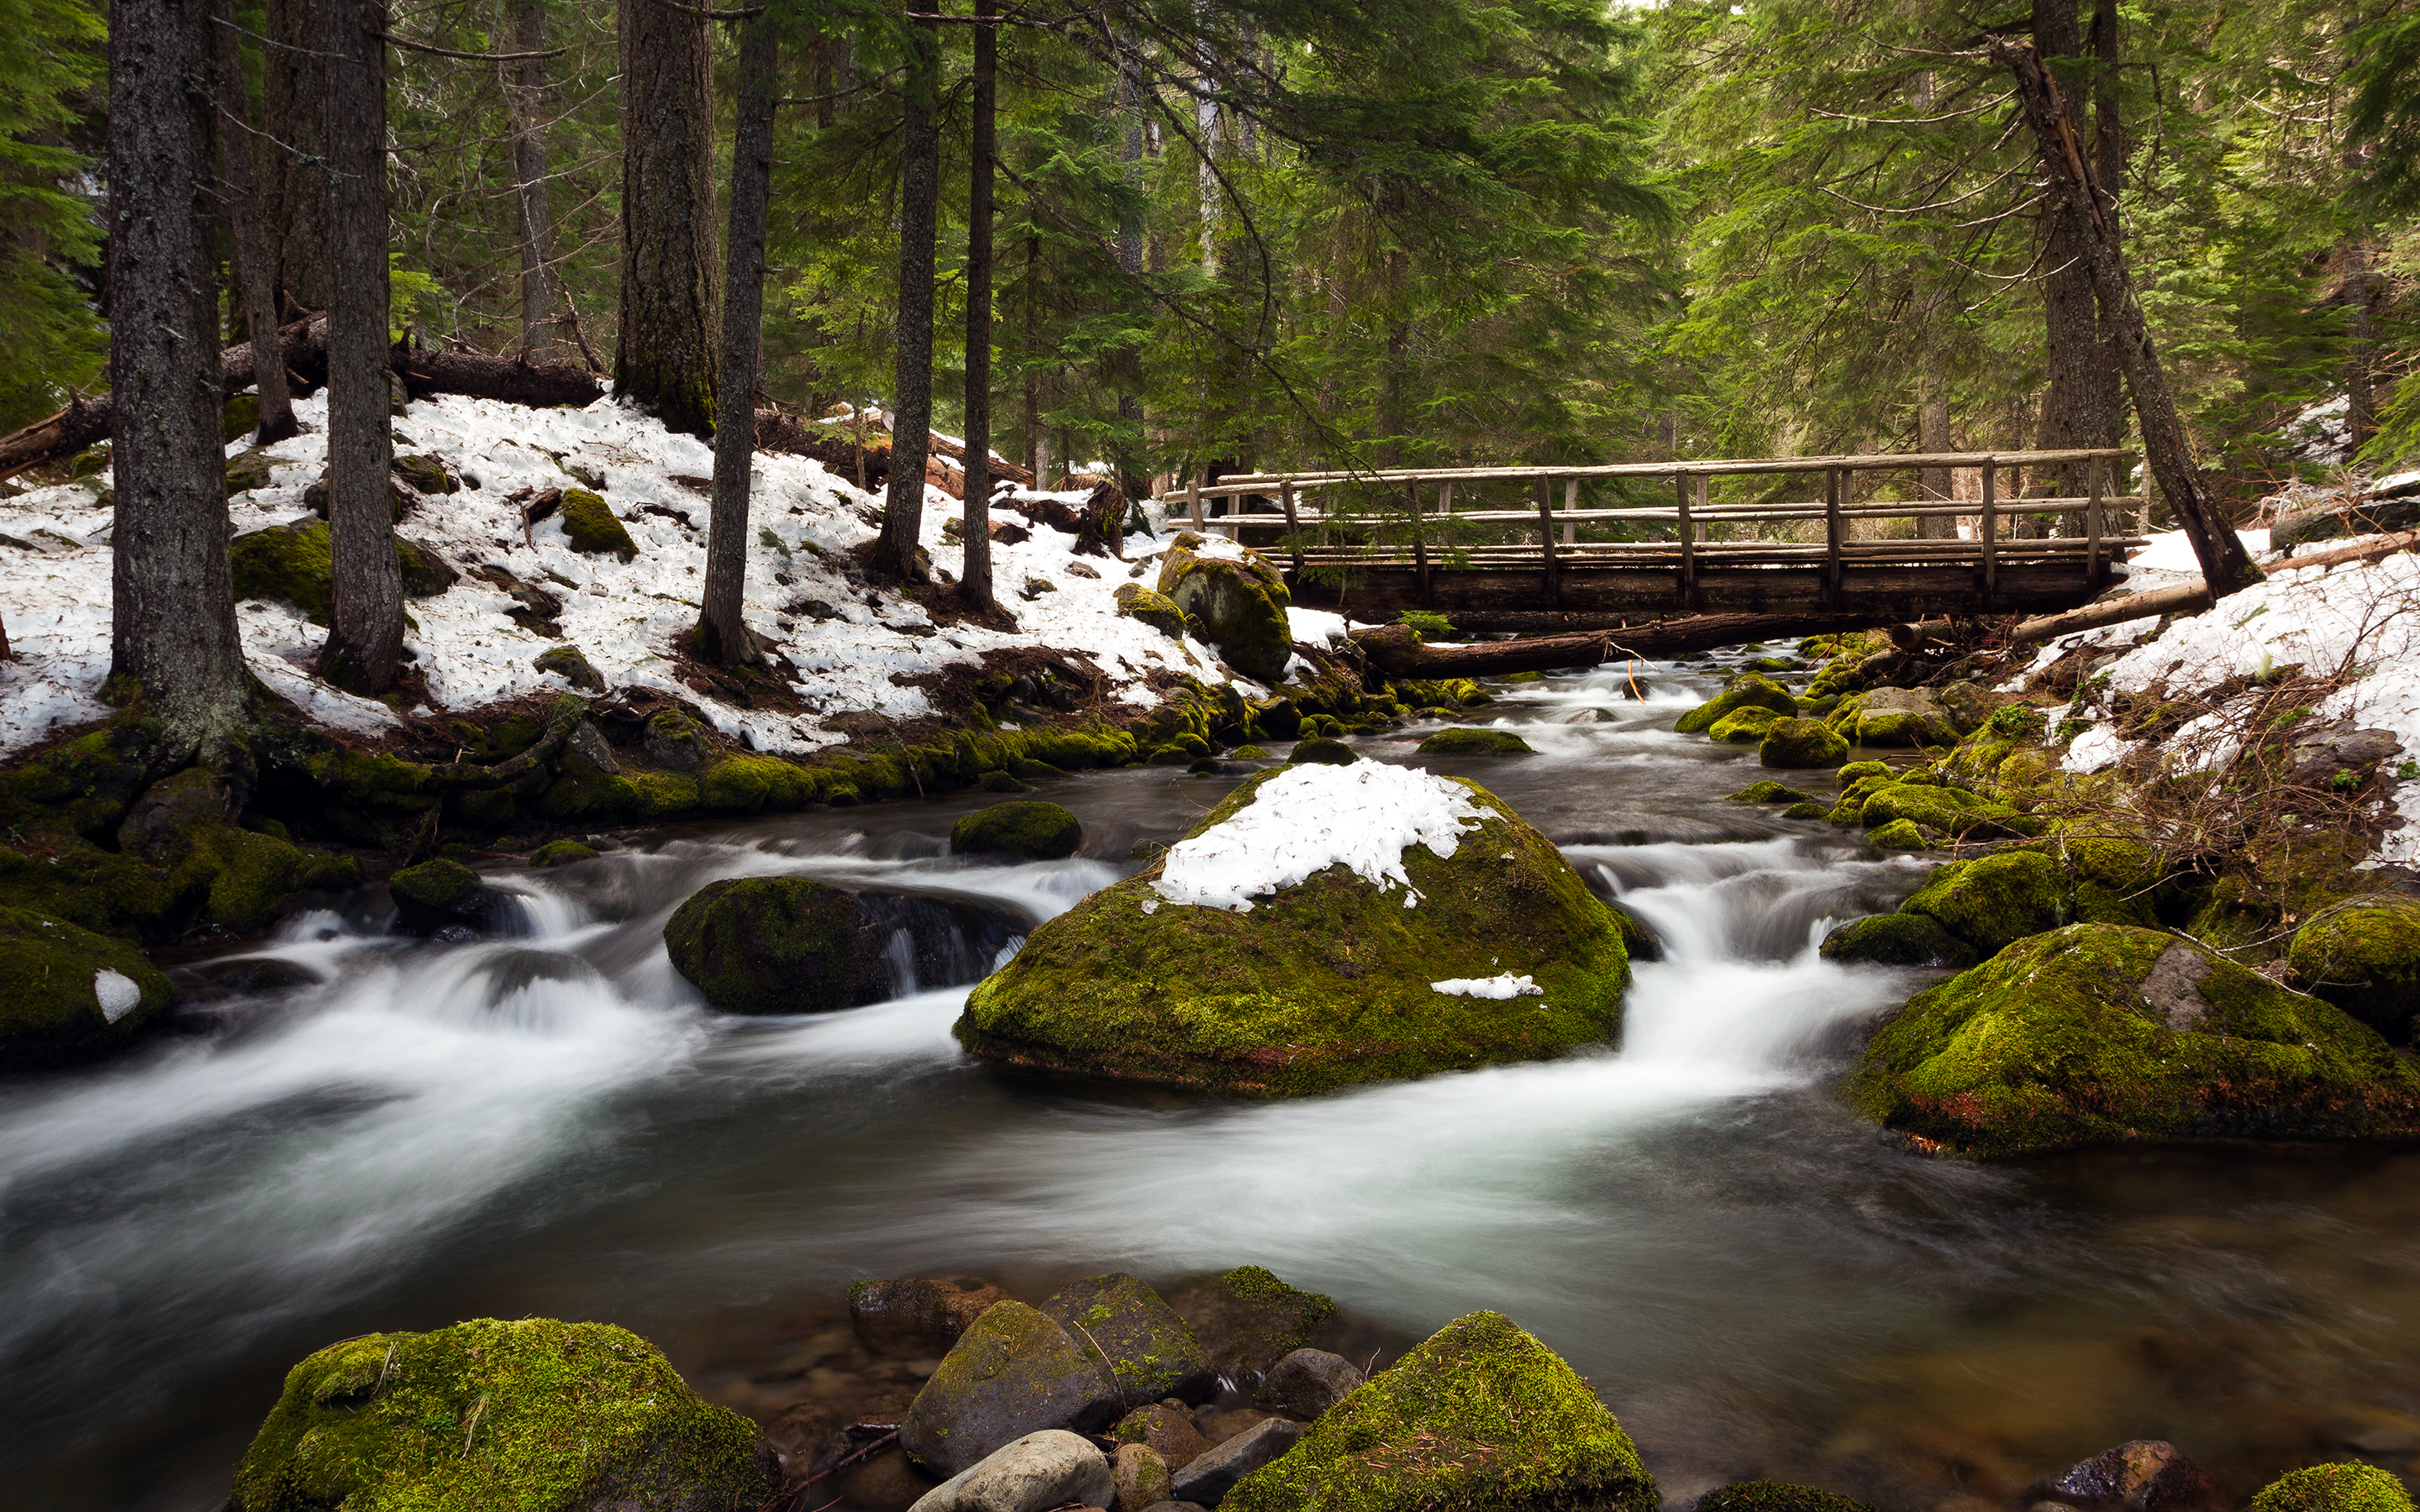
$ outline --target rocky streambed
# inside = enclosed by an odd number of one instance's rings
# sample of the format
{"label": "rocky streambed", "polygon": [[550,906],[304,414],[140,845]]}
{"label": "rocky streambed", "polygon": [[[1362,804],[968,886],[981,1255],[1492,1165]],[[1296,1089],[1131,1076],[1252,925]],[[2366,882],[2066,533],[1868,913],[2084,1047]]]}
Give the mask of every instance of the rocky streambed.
{"label": "rocky streambed", "polygon": [[[1552,972],[1599,916],[1627,919],[1620,1043],[1525,1059],[1467,1040],[1420,1041],[1466,1070],[1276,1100],[1108,1062],[1042,1071],[969,1055],[970,985],[1050,920],[1088,907],[1172,882],[1164,852],[1278,761],[1116,771],[1041,787],[1082,823],[1073,854],[1032,860],[952,846],[978,795],[634,838],[547,870],[487,869],[472,885],[506,895],[519,934],[495,938],[491,897],[431,889],[413,936],[373,897],[290,922],[274,946],[181,972],[216,994],[196,1029],[100,1066],[14,1079],[0,1094],[8,1164],[0,1371],[14,1402],[0,1464],[27,1505],[214,1507],[302,1360],[349,1338],[301,1384],[305,1414],[386,1400],[403,1363],[515,1352],[452,1331],[466,1319],[537,1319],[540,1352],[597,1351],[634,1381],[698,1393],[682,1430],[752,1474],[758,1434],[842,1496],[870,1508],[930,1490],[892,1446],[842,1468],[952,1375],[965,1337],[904,1345],[848,1304],[865,1278],[974,1278],[1090,1358],[1052,1302],[1106,1275],[1155,1291],[1206,1348],[1193,1289],[1257,1265],[1337,1312],[1296,1343],[1381,1378],[1447,1331],[1512,1329],[1586,1383],[1663,1501],[1690,1502],[1743,1480],[1818,1485],[1897,1510],[2015,1508],[2113,1443],[2172,1442],[2238,1506],[2298,1462],[2359,1458],[2399,1472],[2420,1445],[2420,1320],[2406,1300],[2420,1264],[2420,1165],[2388,1147],[2102,1150],[1980,1165],[1926,1159],[1878,1132],[1835,1093],[1869,1027],[1941,971],[1823,959],[1819,941],[1913,897],[1939,857],[1822,822],[1868,774],[1757,764],[1757,748],[1671,729],[1721,686],[1699,664],[1648,668],[1651,701],[1625,698],[1621,671],[1504,686],[1490,711],[1530,752],[1419,755],[1422,724],[1346,742],[1360,762],[1472,779],[1584,887],[1561,943],[1486,949],[1483,921],[1367,968],[1337,949],[1303,961],[1372,1013],[1408,978],[1503,987],[1504,997],[1432,993],[1484,1013],[1587,1013]],[[890,919],[910,947],[865,964],[844,1006],[717,1013],[665,931],[709,883],[791,878],[921,902]],[[1285,1354],[1145,1399],[1142,1382],[1031,1432],[1116,1433],[1138,1412],[1220,1448],[1282,1419],[1312,1443],[1328,1418],[1261,1396]],[[1140,1026],[1113,1045],[1178,1047],[1189,1073],[1218,1047],[1176,1044],[1184,1002],[1090,1004]],[[475,1451],[485,1386],[442,1408]],[[1606,1431],[1568,1392],[1565,1448]],[[1485,854],[1559,885],[1523,841]],[[1765,776],[1801,795],[1786,803],[1728,801]],[[1411,849],[1402,885],[1450,901]],[[1919,841],[1945,805],[1901,795]],[[1380,924],[1332,917],[1338,945]],[[1219,946],[1152,943],[1170,963]],[[1047,983],[1016,1011],[1048,1019]],[[1114,1477],[1116,1448],[1083,1440]]]}

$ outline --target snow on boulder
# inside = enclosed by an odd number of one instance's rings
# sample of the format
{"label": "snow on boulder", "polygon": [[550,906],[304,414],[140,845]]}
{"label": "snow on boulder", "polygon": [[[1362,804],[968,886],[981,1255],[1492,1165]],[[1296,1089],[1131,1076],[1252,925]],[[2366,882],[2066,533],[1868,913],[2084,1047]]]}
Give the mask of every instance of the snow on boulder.
{"label": "snow on boulder", "polygon": [[[954,1032],[972,1053],[1016,1065],[1271,1096],[1544,1056],[1613,1038],[1629,970],[1619,924],[1549,841],[1481,786],[1377,763],[1288,767],[1248,780],[1141,874],[1099,892],[1035,931],[1018,957],[975,988]],[[1458,980],[1492,988],[1478,996],[1439,990]],[[1498,996],[1491,986],[1498,977],[1528,985]]]}

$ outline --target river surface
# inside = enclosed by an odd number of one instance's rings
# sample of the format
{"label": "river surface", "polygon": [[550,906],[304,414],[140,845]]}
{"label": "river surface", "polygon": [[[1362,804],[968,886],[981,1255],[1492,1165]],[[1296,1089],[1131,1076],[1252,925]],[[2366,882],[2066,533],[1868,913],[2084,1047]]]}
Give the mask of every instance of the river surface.
{"label": "river surface", "polygon": [[[1512,689],[1481,717],[1521,729],[1537,757],[1423,764],[1490,785],[1666,941],[1666,959],[1637,965],[1621,1049],[1274,1104],[1035,1079],[974,1063],[949,1038],[963,985],[805,1020],[714,1017],[669,969],[659,930],[683,897],[719,875],[787,872],[1008,905],[1038,920],[1129,872],[1138,841],[1173,840],[1237,779],[1135,768],[1050,784],[1087,826],[1085,854],[1062,863],[970,866],[945,856],[948,826],[985,795],[777,818],[655,840],[558,872],[496,874],[525,896],[530,938],[439,947],[384,937],[371,908],[297,918],[265,953],[310,971],[318,985],[209,1003],[200,1027],[104,1066],[0,1081],[0,1499],[20,1508],[211,1509],[291,1363],[334,1339],[484,1316],[612,1320],[654,1338],[708,1396],[766,1417],[798,1396],[759,1368],[830,1319],[846,1283],[872,1275],[982,1273],[1035,1299],[1068,1276],[1123,1268],[1159,1278],[1253,1262],[1326,1293],[1397,1348],[1469,1309],[1504,1310],[1573,1361],[1618,1413],[1675,1503],[1727,1479],[1764,1474],[1832,1485],[1896,1511],[2018,1505],[2029,1481],[2130,1437],[2175,1440],[2243,1500],[2283,1467],[2358,1453],[2408,1474],[2420,1441],[2420,1160],[2399,1151],[2228,1149],[2096,1153],[1987,1167],[1913,1156],[1857,1120],[1831,1092],[1866,1029],[1925,979],[1820,962],[1811,949],[1829,924],[1894,905],[1924,865],[1722,796],[1760,777],[1752,751],[1669,733],[1672,717],[1714,689],[1703,666],[1649,668],[1650,701],[1624,701],[1620,671],[1563,675]],[[1409,739],[1356,741],[1373,759],[1415,762]]]}

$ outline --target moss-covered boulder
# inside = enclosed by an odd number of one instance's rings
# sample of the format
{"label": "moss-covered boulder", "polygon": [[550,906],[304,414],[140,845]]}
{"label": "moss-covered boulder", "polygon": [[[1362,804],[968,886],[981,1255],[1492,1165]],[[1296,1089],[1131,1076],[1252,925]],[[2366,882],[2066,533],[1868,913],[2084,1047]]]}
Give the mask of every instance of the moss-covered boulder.
{"label": "moss-covered boulder", "polygon": [[[306,517],[286,524],[235,537],[229,548],[234,597],[290,603],[315,623],[328,624],[333,606],[333,570],[330,528],[324,520]],[[424,597],[441,594],[459,579],[458,572],[433,548],[395,538],[399,569],[408,594]]]}
{"label": "moss-covered boulder", "polygon": [[1536,1508],[1602,1509],[1606,1512],[1654,1512],[1661,1503],[1655,1484],[1622,1428],[1569,1365],[1501,1314],[1481,1311],[1455,1320],[1355,1391],[1305,1430],[1295,1449],[1241,1480],[1219,1505],[1227,1512],[1309,1512],[1311,1508],[1387,1512],[1451,1506],[1459,1512],[1528,1512]]}
{"label": "moss-covered boulder", "polygon": [[1916,997],[1874,1036],[1851,1080],[1851,1098],[1862,1111],[1891,1128],[1970,1155],[1999,1155],[2097,1144],[2203,1137],[2307,1139],[2407,1135],[2420,1129],[2420,1075],[2374,1031],[2325,1003],[2287,990],[2187,939],[2126,926],[2078,924],[2022,940],[1978,966]]}
{"label": "moss-covered boulder", "polygon": [[1296,742],[1286,758],[1290,764],[1349,765],[1360,759],[1357,753],[1342,741],[1326,736],[1316,736]]}
{"label": "moss-covered boulder", "polygon": [[1919,914],[1898,913],[1855,919],[1830,932],[1821,945],[1820,954],[1825,959],[1850,964],[1963,969],[1980,961],[1982,953],[1943,928],[1937,920]]}
{"label": "moss-covered boulder", "polygon": [[1935,870],[1924,887],[1901,905],[1901,912],[1928,917],[1986,957],[2021,938],[2051,930],[2070,921],[2066,877],[2061,868],[2049,857],[2034,852],[2016,851],[1946,864]]}
{"label": "moss-covered boulder", "polygon": [[628,563],[639,553],[628,531],[600,496],[584,488],[564,489],[559,509],[562,524],[572,549],[584,554],[599,555],[610,554]]}
{"label": "moss-covered boulder", "polygon": [[2381,896],[2321,914],[2296,932],[2287,957],[2304,988],[2400,1043],[2412,1040],[2414,1015],[2420,1013],[2420,899]]}
{"label": "moss-covered boulder", "polygon": [[983,1312],[952,1349],[917,1396],[898,1429],[901,1447],[928,1469],[944,1476],[955,1475],[1024,1435],[1053,1428],[1094,1433],[1117,1420],[1124,1409],[1117,1384],[1062,1325],[1039,1310],[1016,1301],[1001,1301]]}
{"label": "moss-covered boulder", "polygon": [[1946,836],[1975,839],[2009,838],[2040,832],[2040,823],[2012,808],[1939,780],[1894,780],[1865,779],[1842,793],[1842,807],[1853,810],[1854,823],[1869,830],[1900,819]]}
{"label": "moss-covered boulder", "polygon": [[848,1290],[851,1321],[861,1341],[877,1353],[902,1359],[930,1359],[945,1355],[976,1319],[1004,1295],[996,1285],[978,1277],[912,1277],[855,1282]]}
{"label": "moss-covered boulder", "polygon": [[1434,733],[1423,739],[1417,748],[1418,754],[1438,756],[1488,756],[1533,754],[1535,749],[1519,735],[1509,730],[1465,727],[1453,727]]}
{"label": "moss-covered boulder", "polygon": [[1113,595],[1119,613],[1151,626],[1169,638],[1182,640],[1187,628],[1185,612],[1169,597],[1137,583],[1120,585]]}
{"label": "moss-covered boulder", "polygon": [[[224,472],[224,487],[226,498],[269,486],[271,480],[273,458],[263,449],[251,448],[225,462]],[[257,426],[246,426],[247,431]]]}
{"label": "moss-covered boulder", "polygon": [[459,580],[460,574],[434,546],[398,534],[395,539],[402,588],[407,596],[421,598],[431,597],[444,593]]}
{"label": "moss-covered boulder", "polygon": [[565,678],[574,687],[587,692],[603,693],[607,684],[580,649],[569,645],[557,645],[539,653],[533,660],[533,664],[540,672],[552,672]]}
{"label": "moss-covered boulder", "polygon": [[953,825],[951,842],[954,855],[1003,855],[1030,859],[1059,859],[1072,856],[1083,841],[1080,821],[1063,806],[1044,800],[1016,800],[986,807],[962,817]]}
{"label": "moss-covered boulder", "polygon": [[973,1053],[1013,1064],[1274,1096],[1548,1055],[1613,1037],[1629,972],[1619,926],[1550,841],[1475,783],[1365,762],[1347,767],[1293,766],[1249,779],[1141,874],[1099,892],[1037,929],[1013,963],[974,989],[955,1034]]}
{"label": "moss-covered boulder", "polygon": [[1736,793],[1727,795],[1726,801],[1757,804],[1777,803],[1793,804],[1809,801],[1810,795],[1772,779],[1760,780]]}
{"label": "moss-covered boulder", "polygon": [[1809,717],[1776,718],[1766,730],[1759,748],[1759,764],[1768,768],[1810,769],[1835,765],[1848,753],[1848,744],[1820,719]]}
{"label": "moss-covered boulder", "polygon": [[1254,554],[1208,556],[1178,546],[1169,549],[1157,583],[1157,593],[1195,623],[1202,639],[1217,647],[1228,664],[1246,676],[1272,686],[1281,682],[1293,652],[1291,633],[1286,612],[1290,597],[1279,570]]}
{"label": "moss-covered boulder", "polygon": [[2342,1462],[2305,1467],[2288,1473],[2257,1493],[2251,1504],[2252,1512],[2413,1512],[2413,1500],[2399,1478],[2389,1471],[2363,1462]]}
{"label": "moss-covered boulder", "polygon": [[1172,1288],[1169,1301],[1218,1373],[1239,1379],[1265,1374],[1281,1359],[1311,1343],[1336,1315],[1336,1305],[1328,1296],[1297,1288],[1261,1266],[1245,1266]]}
{"label": "moss-covered boulder", "polygon": [[1716,721],[1707,731],[1710,739],[1722,744],[1756,745],[1761,742],[1770,729],[1784,717],[1770,709],[1754,704],[1735,709]]}
{"label": "moss-covered boulder", "polygon": [[1111,1372],[1125,1400],[1155,1401],[1172,1396],[1193,1401],[1208,1400],[1218,1383],[1209,1357],[1182,1319],[1153,1288],[1133,1274],[1116,1273],[1070,1283],[1043,1303],[1040,1310],[1064,1327],[1099,1366]]}
{"label": "moss-covered boulder", "polygon": [[1807,1486],[1765,1480],[1732,1483],[1706,1493],[1697,1501],[1694,1512],[1875,1512],[1870,1506],[1842,1494]]}
{"label": "moss-covered boulder", "polygon": [[1674,727],[1680,733],[1709,732],[1718,720],[1743,707],[1762,707],[1780,717],[1795,717],[1798,712],[1796,701],[1788,689],[1769,678],[1754,673],[1745,673],[1734,679],[1723,691],[1712,700],[1680,716]]}
{"label": "moss-covered boulder", "polygon": [[600,854],[597,850],[582,842],[569,840],[558,840],[539,846],[530,853],[529,861],[532,866],[540,869],[550,869],[595,858]]}
{"label": "moss-covered boulder", "polygon": [[[306,487],[303,498],[303,506],[324,522],[329,517],[331,506],[331,489],[326,471],[322,471],[320,477]],[[400,523],[413,506],[414,499],[391,476],[387,487],[391,522]]]}
{"label": "moss-covered boulder", "polygon": [[641,750],[649,763],[668,770],[686,773],[695,772],[706,764],[714,751],[706,727],[678,709],[663,709],[651,716],[644,726]]}
{"label": "moss-covered boulder", "polygon": [[228,1512],[588,1512],[597,1506],[659,1512],[759,1505],[775,1490],[774,1461],[748,1419],[700,1400],[653,1345],[617,1327],[532,1319],[512,1321],[478,1319],[427,1333],[372,1334],[321,1350],[289,1371],[281,1396],[238,1467]]}
{"label": "moss-covered boulder", "polygon": [[458,491],[459,483],[437,458],[423,455],[399,455],[391,459],[391,469],[396,475],[421,494],[439,498]]}
{"label": "moss-covered boulder", "polygon": [[1956,745],[1961,733],[1952,716],[1929,690],[1885,687],[1847,698],[1827,716],[1827,723],[1853,745],[1874,747],[1925,747]]}
{"label": "moss-covered boulder", "polygon": [[663,927],[663,939],[674,967],[720,1011],[746,1014],[783,1014],[825,1011],[877,1001],[891,995],[891,979],[879,954],[888,938],[871,940],[861,926],[860,896],[809,879],[791,877],[723,879],[708,884],[682,903]]}
{"label": "moss-covered boulder", "polygon": [[135,946],[25,909],[0,907],[0,1071],[15,1071],[89,1060],[121,1049],[165,1010],[175,995],[170,982]]}

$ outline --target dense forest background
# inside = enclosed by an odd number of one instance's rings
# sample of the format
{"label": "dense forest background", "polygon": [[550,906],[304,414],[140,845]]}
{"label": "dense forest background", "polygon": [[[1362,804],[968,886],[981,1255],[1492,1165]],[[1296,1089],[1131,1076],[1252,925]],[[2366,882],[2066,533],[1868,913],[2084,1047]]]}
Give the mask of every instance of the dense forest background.
{"label": "dense forest background", "polygon": [[[1088,7],[1011,4],[999,25],[991,437],[1002,454],[1043,471],[1108,458],[1131,476],[1200,468],[1427,460],[1558,461],[2093,443],[2121,436],[2116,373],[1990,39],[2026,36],[2052,64],[2118,208],[2127,256],[2205,466],[2238,502],[2353,455],[2383,466],[2420,443],[2408,100],[2420,23],[2398,8],[2331,1],[2056,0],[1979,7],[1926,0],[1679,0],[1654,8],[1579,0],[1135,0]],[[433,346],[611,366],[623,257],[623,37],[613,7],[569,0],[397,0],[387,76],[392,323]],[[812,416],[843,400],[891,399],[899,297],[899,175],[913,91],[930,85],[940,143],[934,414],[945,431],[961,416],[975,11],[775,0],[765,15],[781,35],[760,391]],[[0,0],[0,431],[20,425],[107,381],[105,7],[91,0]],[[240,0],[221,11],[244,71],[240,98],[221,95],[220,148],[251,151],[288,315],[324,305],[325,198],[302,187],[316,162],[301,0]],[[713,25],[715,193],[727,194],[740,28]],[[225,228],[224,341],[244,333],[231,235]]]}

